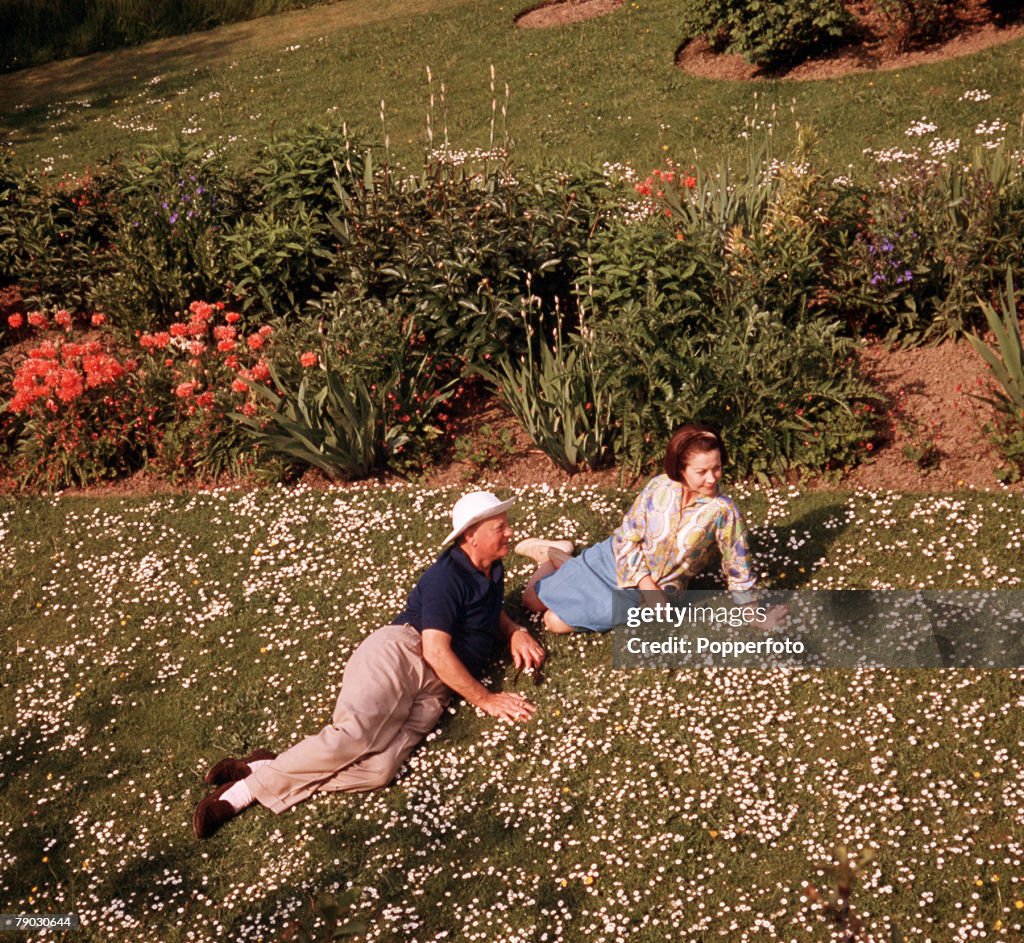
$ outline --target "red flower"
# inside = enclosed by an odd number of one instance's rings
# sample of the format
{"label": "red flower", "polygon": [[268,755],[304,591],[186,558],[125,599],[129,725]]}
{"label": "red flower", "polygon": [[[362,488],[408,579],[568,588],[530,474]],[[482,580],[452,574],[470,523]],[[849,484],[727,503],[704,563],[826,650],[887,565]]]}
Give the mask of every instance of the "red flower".
{"label": "red flower", "polygon": [[188,398],[194,393],[198,386],[197,382],[189,381],[177,385],[174,390],[174,395],[180,398]]}
{"label": "red flower", "polygon": [[197,405],[203,408],[208,409],[213,407],[215,403],[215,396],[213,392],[208,390],[197,397],[196,402]]}
{"label": "red flower", "polygon": [[9,328],[16,329],[21,328],[24,324],[24,317],[19,313],[15,313],[8,316],[7,320]]}
{"label": "red flower", "polygon": [[252,335],[247,338],[247,344],[251,350],[256,351],[260,350],[264,346],[265,342],[264,337],[260,334],[257,333]]}
{"label": "red flower", "polygon": [[142,334],[139,339],[140,346],[146,349],[162,349],[168,346],[170,342],[170,334],[166,332],[161,332],[154,334]]}
{"label": "red flower", "polygon": [[237,377],[231,384],[231,390],[236,393],[246,393],[249,388],[245,381]]}
{"label": "red flower", "polygon": [[47,319],[44,313],[40,311],[35,311],[28,314],[28,322],[31,326],[39,328],[45,328],[47,325]]}
{"label": "red flower", "polygon": [[319,361],[318,355],[314,352],[308,351],[301,354],[299,360],[301,365],[305,368],[316,366]]}
{"label": "red flower", "polygon": [[235,324],[240,320],[241,316],[238,312],[229,312],[224,315],[225,321],[229,324]]}
{"label": "red flower", "polygon": [[106,321],[106,315],[100,312],[94,312],[91,318],[91,325],[94,327],[101,327]]}
{"label": "red flower", "polygon": [[254,367],[252,371],[252,378],[260,382],[264,382],[270,379],[271,376],[268,364],[264,360],[260,360]]}
{"label": "red flower", "polygon": [[72,320],[70,313],[65,309],[61,309],[54,313],[54,321],[60,326],[64,328],[68,328],[71,326]]}

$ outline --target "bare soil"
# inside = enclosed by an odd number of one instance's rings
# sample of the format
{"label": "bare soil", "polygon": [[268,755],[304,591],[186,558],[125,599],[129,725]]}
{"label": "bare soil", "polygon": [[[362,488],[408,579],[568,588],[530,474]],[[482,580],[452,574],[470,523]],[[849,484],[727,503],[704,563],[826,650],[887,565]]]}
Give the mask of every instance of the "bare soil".
{"label": "bare soil", "polygon": [[554,0],[528,9],[515,17],[515,25],[522,28],[544,28],[561,26],[603,16],[612,12],[623,4],[624,0]]}
{"label": "bare soil", "polygon": [[1024,23],[1020,22],[1021,12],[1000,14],[994,13],[989,0],[966,0],[944,36],[938,41],[920,48],[903,49],[899,37],[891,35],[886,23],[869,3],[856,4],[851,9],[858,21],[857,40],[824,55],[807,60],[785,71],[766,71],[748,62],[741,54],[716,53],[705,39],[699,38],[685,43],[677,52],[676,65],[687,73],[698,77],[726,80],[749,81],[783,78],[801,81],[835,78],[854,73],[894,70],[971,54],[989,47],[1024,37]]}

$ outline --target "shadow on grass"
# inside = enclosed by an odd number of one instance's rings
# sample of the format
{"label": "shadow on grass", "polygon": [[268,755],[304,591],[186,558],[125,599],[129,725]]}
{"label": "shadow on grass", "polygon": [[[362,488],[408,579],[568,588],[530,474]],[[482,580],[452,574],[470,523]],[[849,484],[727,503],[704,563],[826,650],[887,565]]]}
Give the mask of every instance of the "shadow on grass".
{"label": "shadow on grass", "polygon": [[[107,83],[91,81],[78,91],[70,90],[63,92],[55,89],[46,96],[44,103],[18,107],[19,103],[8,101],[8,94],[0,90],[0,128],[18,133],[20,144],[27,144],[49,139],[57,132],[62,135],[77,132],[91,122],[111,120],[111,110],[133,94],[139,95],[138,107],[146,112],[155,106],[144,101],[134,76],[112,77]],[[158,86],[153,89],[152,95],[159,98],[172,97],[192,87],[199,74],[194,70],[186,70],[176,67],[176,75],[162,77]]]}

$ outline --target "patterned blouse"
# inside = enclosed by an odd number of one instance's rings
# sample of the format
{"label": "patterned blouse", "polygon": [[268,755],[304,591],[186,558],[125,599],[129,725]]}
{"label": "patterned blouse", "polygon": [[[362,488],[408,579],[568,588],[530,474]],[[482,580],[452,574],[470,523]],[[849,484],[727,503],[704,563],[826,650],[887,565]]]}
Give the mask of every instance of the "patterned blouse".
{"label": "patterned blouse", "polygon": [[611,540],[618,584],[622,588],[636,587],[644,576],[649,576],[664,589],[673,584],[683,591],[690,579],[703,568],[716,545],[721,553],[723,573],[729,590],[734,593],[746,593],[754,587],[756,578],[752,571],[747,528],[733,499],[720,493],[714,497],[698,497],[685,507],[681,507],[683,486],[663,474],[653,478],[638,496]]}

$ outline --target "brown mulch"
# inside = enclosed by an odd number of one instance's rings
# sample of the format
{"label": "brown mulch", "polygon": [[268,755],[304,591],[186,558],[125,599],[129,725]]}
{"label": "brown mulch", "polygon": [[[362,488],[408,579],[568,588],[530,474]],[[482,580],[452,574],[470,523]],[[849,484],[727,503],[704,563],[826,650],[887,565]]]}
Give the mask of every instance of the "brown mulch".
{"label": "brown mulch", "polygon": [[[993,475],[1001,459],[982,427],[993,417],[993,408],[976,397],[985,393],[992,377],[988,368],[966,339],[948,340],[935,347],[889,350],[874,344],[864,351],[862,363],[865,378],[891,403],[879,433],[884,439],[867,462],[846,472],[839,487],[880,489],[904,492],[956,490],[965,487],[989,490],[1003,490]],[[935,467],[921,467],[916,460],[930,443],[935,445]],[[1020,483],[1011,490],[1024,490]]]}
{"label": "brown mulch", "polygon": [[561,26],[603,16],[612,12],[623,4],[624,0],[554,0],[554,2],[546,2],[528,9],[515,17],[515,26],[523,28],[544,28]]}
{"label": "brown mulch", "polygon": [[852,11],[859,23],[857,40],[819,57],[807,60],[783,72],[768,72],[750,63],[740,54],[715,53],[702,37],[686,43],[677,52],[676,65],[688,74],[704,78],[746,81],[783,78],[802,81],[834,78],[860,72],[894,70],[971,54],[986,48],[1024,37],[1024,23],[1020,22],[1020,12],[1015,17],[993,13],[989,0],[965,0],[958,12],[957,19],[943,39],[921,48],[903,50],[895,37],[888,35],[885,24],[871,3],[853,4]]}

